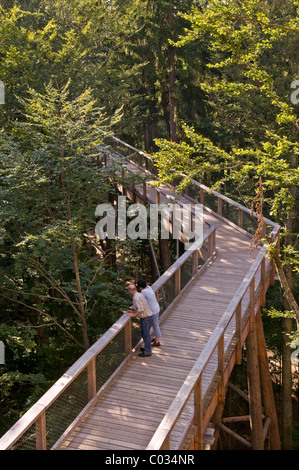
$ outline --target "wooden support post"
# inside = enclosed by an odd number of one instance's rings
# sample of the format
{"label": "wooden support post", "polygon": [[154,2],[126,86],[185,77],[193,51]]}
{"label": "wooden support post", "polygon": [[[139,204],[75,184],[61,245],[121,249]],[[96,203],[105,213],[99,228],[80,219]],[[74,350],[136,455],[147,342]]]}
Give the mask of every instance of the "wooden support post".
{"label": "wooden support post", "polygon": [[145,180],[143,183],[143,199],[146,204],[147,198],[147,188]]}
{"label": "wooden support post", "polygon": [[261,236],[263,237],[261,238],[265,238],[266,236],[267,231],[267,227],[266,223],[263,223]]}
{"label": "wooden support post", "polygon": [[160,192],[157,188],[156,191],[156,204],[160,204]]}
{"label": "wooden support post", "polygon": [[[250,283],[250,314],[252,314],[256,313],[254,312],[255,308],[255,278],[253,277],[252,281]],[[252,315],[251,315],[251,319],[253,318]]]}
{"label": "wooden support post", "polygon": [[281,446],[278,423],[275,402],[271,376],[269,369],[265,337],[261,313],[259,309],[256,316],[256,327],[258,347],[258,355],[260,375],[262,395],[265,415],[270,418],[270,450],[281,450]]}
{"label": "wooden support post", "polygon": [[275,271],[275,266],[273,262],[274,261],[271,261],[271,265],[270,280],[270,285],[273,286],[274,284],[274,279],[275,273],[276,269]]}
{"label": "wooden support post", "polygon": [[219,338],[218,347],[218,372],[220,376],[220,379],[218,387],[218,402],[224,402],[225,398],[224,375],[224,334],[222,334],[220,340]]}
{"label": "wooden support post", "polygon": [[200,375],[194,389],[194,424],[196,427],[196,433],[194,439],[194,450],[202,450],[203,446],[203,441],[202,418],[203,411],[202,404],[202,376]]}
{"label": "wooden support post", "polygon": [[203,206],[204,204],[204,191],[201,187],[200,189],[200,202]]}
{"label": "wooden support post", "polygon": [[256,332],[255,319],[254,313],[251,313],[249,321],[249,332],[246,340],[247,362],[247,372],[249,396],[249,405],[251,420],[250,422],[252,435],[252,446],[253,450],[264,450],[263,431],[262,413],[261,390],[258,357],[258,349]]}
{"label": "wooden support post", "polygon": [[96,358],[93,358],[89,363],[87,366],[88,387],[88,396],[89,402],[96,394]]}
{"label": "wooden support post", "polygon": [[212,251],[211,255],[213,255],[216,251],[216,231],[213,231],[212,234]]}
{"label": "wooden support post", "polygon": [[126,356],[131,353],[132,349],[132,321],[131,319],[126,323],[125,328],[125,354]]}
{"label": "wooden support post", "polygon": [[222,215],[222,206],[223,200],[220,198],[218,198],[218,214],[221,215]]}
{"label": "wooden support post", "polygon": [[198,249],[196,249],[193,254],[193,276],[197,273],[198,269],[198,262],[199,254]]}
{"label": "wooden support post", "polygon": [[217,450],[219,438],[219,432],[218,423],[221,421],[223,414],[225,403],[225,401],[222,402],[224,403],[218,403],[216,409],[214,413],[211,421],[215,426],[214,438],[214,442],[211,447],[211,450]]}
{"label": "wooden support post", "polygon": [[243,226],[243,211],[244,210],[240,209],[238,211],[238,226],[242,228]]}
{"label": "wooden support post", "polygon": [[265,306],[266,300],[266,293],[265,286],[266,282],[265,269],[265,256],[262,260],[261,265],[261,280],[262,288],[260,296],[260,304],[261,306]]}
{"label": "wooden support post", "polygon": [[124,183],[125,173],[123,169],[122,168],[121,174],[121,178],[122,192],[124,196],[125,194],[125,188]]}
{"label": "wooden support post", "polygon": [[161,445],[161,450],[170,450],[170,435],[168,435],[165,440],[162,446]]}
{"label": "wooden support post", "polygon": [[241,365],[242,363],[242,299],[237,306],[236,311],[236,332],[237,342],[238,340],[236,347],[236,364]]}
{"label": "wooden support post", "polygon": [[175,297],[180,293],[181,289],[181,268],[179,267],[175,273]]}
{"label": "wooden support post", "polygon": [[269,417],[267,417],[264,424],[263,431],[263,436],[264,442],[268,434],[271,421]]}
{"label": "wooden support post", "polygon": [[208,255],[209,257],[212,256],[215,250],[215,231],[211,233],[208,238]]}
{"label": "wooden support post", "polygon": [[45,450],[47,449],[46,440],[46,411],[44,410],[37,420],[35,424],[36,432],[36,449],[39,450]]}

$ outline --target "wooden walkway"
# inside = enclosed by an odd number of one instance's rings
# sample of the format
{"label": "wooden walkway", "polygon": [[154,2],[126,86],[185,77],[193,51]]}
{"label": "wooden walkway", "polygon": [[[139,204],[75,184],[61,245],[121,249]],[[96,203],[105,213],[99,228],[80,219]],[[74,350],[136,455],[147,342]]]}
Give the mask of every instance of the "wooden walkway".
{"label": "wooden walkway", "polygon": [[[142,358],[138,357],[139,350],[136,351],[129,361],[122,369],[87,414],[70,434],[60,449],[67,450],[107,449],[122,450],[140,450],[146,448],[175,397],[235,294],[257,254],[257,249],[251,256],[249,246],[250,238],[209,212],[205,211],[204,216],[206,221],[216,226],[217,234],[217,257],[202,275],[198,275],[169,310],[166,317],[161,323],[162,339],[160,348],[153,348],[152,357]],[[193,412],[193,401],[191,396],[190,405],[179,420],[172,435],[171,449],[179,448],[183,430],[188,426]],[[210,384],[211,376],[217,366],[216,362],[209,372],[204,375],[203,392]],[[186,203],[191,202],[185,198]],[[172,194],[168,189],[168,195]]]}
{"label": "wooden walkway", "polygon": [[[199,268],[197,247],[191,260],[196,268],[187,286],[180,290],[182,264],[173,265],[170,269],[175,276],[175,289],[179,288],[174,300],[167,308],[161,318],[161,348],[153,348],[152,357],[138,358],[140,343],[135,350],[126,345],[126,358],[105,385],[97,391],[95,362],[98,355],[120,331],[125,331],[125,337],[131,336],[131,323],[125,315],[109,329],[19,421],[0,440],[0,449],[12,448],[17,441],[27,434],[34,435],[37,449],[47,449],[47,428],[46,413],[55,402],[79,376],[84,370],[87,374],[89,403],[58,439],[52,449],[71,450],[133,450],[156,449],[187,449],[194,444],[199,434],[205,436],[212,415],[222,394],[225,373],[227,380],[242,346],[248,333],[249,315],[253,316],[261,304],[273,273],[269,260],[265,260],[263,248],[259,247],[250,254],[250,235],[220,215],[222,202],[232,203],[239,212],[238,224],[242,225],[243,215],[247,209],[214,192],[218,198],[218,214],[204,206],[205,231],[209,237],[204,269]],[[134,201],[162,202],[176,196],[169,186],[160,186],[158,190],[141,183],[121,190]],[[126,167],[131,173],[140,172],[141,167],[127,161]],[[178,198],[181,203],[190,203],[190,197],[183,195]],[[268,220],[276,237],[280,228]],[[215,342],[210,346],[211,339],[216,333]],[[194,448],[203,448],[202,443],[197,443]],[[159,288],[165,285],[158,278]],[[214,237],[216,227],[216,252]],[[201,185],[201,191],[209,189]],[[35,427],[35,434],[29,430]],[[186,439],[190,432],[191,439]]]}

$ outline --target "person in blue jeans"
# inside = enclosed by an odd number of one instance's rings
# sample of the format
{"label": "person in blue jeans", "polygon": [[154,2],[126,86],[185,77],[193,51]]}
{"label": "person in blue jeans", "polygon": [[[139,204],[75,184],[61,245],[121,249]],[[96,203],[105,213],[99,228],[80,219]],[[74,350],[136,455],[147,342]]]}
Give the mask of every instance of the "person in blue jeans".
{"label": "person in blue jeans", "polygon": [[152,320],[155,337],[152,342],[152,347],[160,347],[160,339],[162,335],[159,325],[159,319],[160,307],[156,297],[155,293],[151,287],[147,283],[144,279],[139,279],[137,283],[141,293],[146,299],[149,306],[152,312]]}
{"label": "person in blue jeans", "polygon": [[142,294],[137,291],[136,285],[130,284],[127,288],[132,297],[133,304],[128,310],[127,315],[132,317],[137,316],[139,317],[140,321],[141,334],[144,342],[144,348],[140,348],[142,352],[137,356],[144,357],[152,355],[150,330],[152,326],[152,312],[145,298]]}

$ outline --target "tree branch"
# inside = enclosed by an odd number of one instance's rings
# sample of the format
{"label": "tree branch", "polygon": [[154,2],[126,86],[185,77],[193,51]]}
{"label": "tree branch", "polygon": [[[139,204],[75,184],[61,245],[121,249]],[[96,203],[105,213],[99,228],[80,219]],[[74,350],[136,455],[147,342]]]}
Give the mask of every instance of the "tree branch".
{"label": "tree branch", "polygon": [[[78,342],[76,338],[70,333],[61,325],[57,321],[56,319],[49,314],[45,312],[43,312],[37,308],[29,305],[17,299],[13,299],[13,301],[30,309],[36,312],[40,315],[47,317],[49,317],[62,331],[66,334],[77,344],[81,347],[84,348],[82,344]],[[12,299],[4,294],[0,294],[1,297],[9,300],[12,301]]]}

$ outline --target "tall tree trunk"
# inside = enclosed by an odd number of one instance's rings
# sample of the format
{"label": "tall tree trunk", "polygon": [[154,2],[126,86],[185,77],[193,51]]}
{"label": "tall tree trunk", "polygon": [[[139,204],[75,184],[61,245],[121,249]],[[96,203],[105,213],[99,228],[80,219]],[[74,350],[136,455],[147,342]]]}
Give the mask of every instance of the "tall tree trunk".
{"label": "tall tree trunk", "polygon": [[[175,52],[173,47],[169,45],[168,49],[169,71],[169,114],[170,136],[171,140],[175,142],[177,141],[176,129],[175,116],[175,111],[176,103],[174,91],[174,87],[176,75],[176,67]],[[170,12],[167,17],[167,24],[171,27],[173,23],[173,14],[174,13]]]}
{"label": "tall tree trunk", "polygon": [[153,149],[155,151],[159,149],[155,143],[155,139],[157,139],[159,138],[158,123],[158,117],[156,113],[153,117],[152,127],[152,131]]}
{"label": "tall tree trunk", "polygon": [[174,91],[175,77],[176,71],[175,54],[173,49],[169,47],[169,51],[168,54],[170,67],[169,78],[169,108],[170,118],[169,116],[170,122],[170,135],[171,141],[172,141],[176,142],[177,140],[176,125],[175,118],[175,111],[176,103]]}
{"label": "tall tree trunk", "polygon": [[149,150],[149,130],[148,125],[145,121],[143,125],[144,142],[144,148],[147,153]]}
{"label": "tall tree trunk", "polygon": [[74,246],[73,249],[73,256],[75,273],[77,289],[79,304],[80,313],[80,317],[82,322],[82,326],[83,332],[82,332],[84,348],[87,350],[90,346],[87,330],[87,324],[85,311],[83,297],[82,288],[81,284],[79,268],[78,259],[78,253],[76,252]]}

